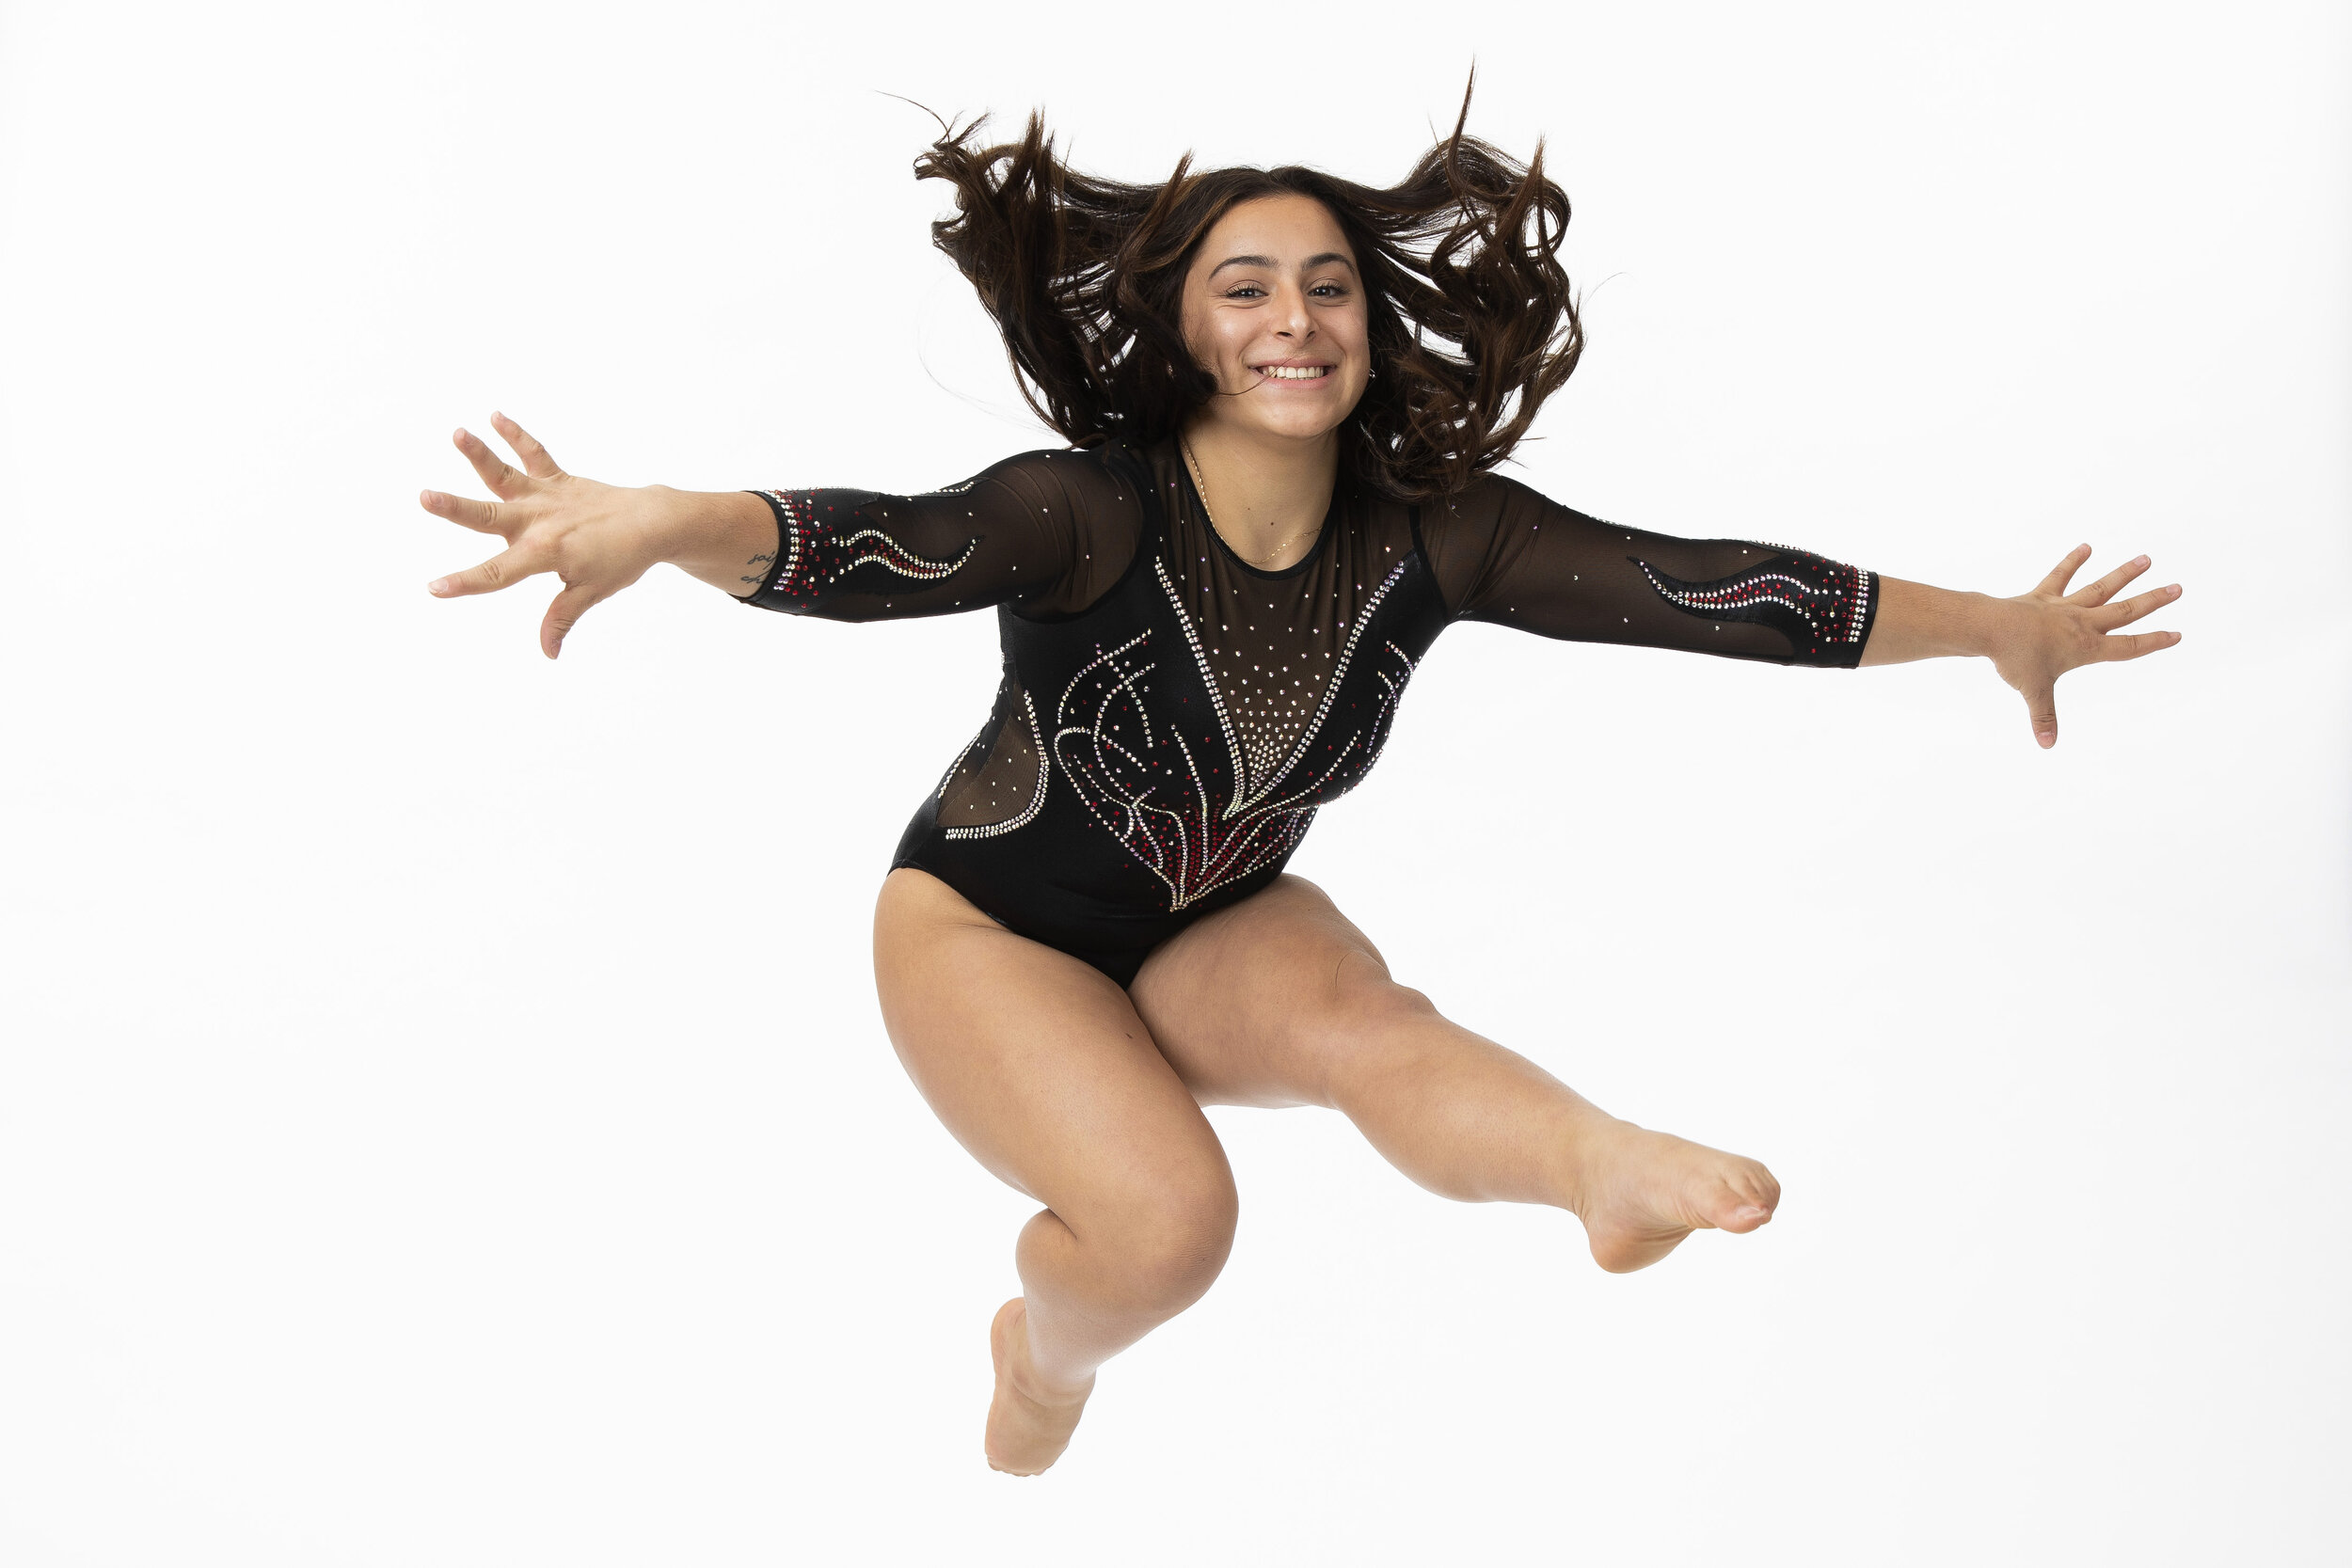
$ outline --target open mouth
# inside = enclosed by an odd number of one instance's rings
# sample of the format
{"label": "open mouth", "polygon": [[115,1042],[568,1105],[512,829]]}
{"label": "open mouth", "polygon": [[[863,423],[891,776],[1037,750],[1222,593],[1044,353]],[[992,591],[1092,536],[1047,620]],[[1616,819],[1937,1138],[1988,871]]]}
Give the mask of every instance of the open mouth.
{"label": "open mouth", "polygon": [[1261,365],[1253,368],[1262,375],[1271,379],[1288,381],[1303,381],[1322,379],[1329,375],[1335,368],[1329,365]]}

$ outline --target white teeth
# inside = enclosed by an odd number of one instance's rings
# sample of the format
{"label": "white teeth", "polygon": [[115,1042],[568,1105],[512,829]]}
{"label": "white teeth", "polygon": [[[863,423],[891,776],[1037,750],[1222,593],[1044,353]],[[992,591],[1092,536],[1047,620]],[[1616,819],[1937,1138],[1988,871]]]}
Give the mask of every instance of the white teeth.
{"label": "white teeth", "polygon": [[1329,367],[1287,367],[1269,366],[1261,368],[1261,373],[1272,378],[1298,380],[1321,378],[1328,373]]}

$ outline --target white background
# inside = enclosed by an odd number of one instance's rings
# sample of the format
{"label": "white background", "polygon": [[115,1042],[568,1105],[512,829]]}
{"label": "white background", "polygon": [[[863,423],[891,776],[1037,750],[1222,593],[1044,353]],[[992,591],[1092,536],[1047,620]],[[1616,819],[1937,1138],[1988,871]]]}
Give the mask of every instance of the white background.
{"label": "white background", "polygon": [[[5,986],[0,1073],[0,1560],[12,1566],[865,1562],[2324,1563],[2345,1560],[2348,1027],[2346,525],[2352,493],[2352,26],[2341,6],[527,7],[9,6],[0,19],[0,516],[5,516]],[[1449,1205],[1406,1183],[1327,1114],[1217,1112],[1245,1196],[1239,1244],[1210,1297],[1109,1367],[1066,1462],[1034,1481],[985,1470],[986,1327],[1026,1212],[938,1128],[888,1052],[866,977],[868,902],[904,818],[983,711],[996,675],[990,618],[850,628],[746,612],[666,567],[587,618],[556,665],[533,649],[549,584],[444,604],[422,584],[489,551],[415,506],[421,486],[479,492],[447,432],[506,409],[575,470],[623,483],[929,487],[1048,439],[1020,408],[981,314],[923,230],[945,198],[907,176],[939,110],[1047,108],[1084,166],[1153,180],[1189,147],[1207,163],[1302,161],[1386,182],[1450,119],[1474,55],[1477,132],[1549,161],[1568,190],[1593,346],[1517,472],[1571,505],[1667,531],[1780,539],[1920,580],[2015,594],[2079,539],[2185,583],[2177,650],[2065,680],[2054,754],[1982,663],[1818,673],[1456,629],[1425,666],[1378,777],[1324,819],[1297,859],[1440,1005],[1629,1116],[1769,1160],[1788,1198],[1764,1234],[1700,1237],[1644,1275],[1602,1275],[1564,1213]]]}

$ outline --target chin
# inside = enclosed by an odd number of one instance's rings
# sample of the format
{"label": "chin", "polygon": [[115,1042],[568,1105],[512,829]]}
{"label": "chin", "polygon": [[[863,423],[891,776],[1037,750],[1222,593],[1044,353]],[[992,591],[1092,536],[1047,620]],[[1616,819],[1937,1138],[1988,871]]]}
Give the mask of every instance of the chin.
{"label": "chin", "polygon": [[1303,442],[1316,440],[1337,430],[1345,421],[1322,420],[1250,420],[1248,425],[1256,433],[1267,436]]}
{"label": "chin", "polygon": [[1263,436],[1300,441],[1311,441],[1327,436],[1341,428],[1355,409],[1352,402],[1347,408],[1336,412],[1328,409],[1250,410],[1237,422]]}

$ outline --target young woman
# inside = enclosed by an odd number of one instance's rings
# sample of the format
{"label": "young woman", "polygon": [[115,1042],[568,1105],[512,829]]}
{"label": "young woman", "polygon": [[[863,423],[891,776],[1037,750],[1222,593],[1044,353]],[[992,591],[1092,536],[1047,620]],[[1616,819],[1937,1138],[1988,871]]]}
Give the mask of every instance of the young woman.
{"label": "young woman", "polygon": [[1699,1227],[1746,1233],[1771,1219],[1780,1191],[1763,1164],[1614,1119],[1520,1056],[1455,1025],[1390,974],[1375,945],[1314,886],[1281,870],[1317,809],[1365,775],[1413,667],[1447,623],[1476,618],[1561,637],[1838,668],[1979,655],[2025,696],[2039,744],[2055,744],[2054,681],[2071,668],[2168,647],[2177,632],[2118,633],[2181,591],[2114,596],[2149,566],[2144,556],[2070,594],[2086,545],[2027,594],[2006,600],[1906,583],[1778,546],[1669,538],[1581,515],[1492,472],[1573,368],[1582,337],[1558,256],[1569,206],[1556,185],[1455,130],[1395,188],[1372,189],[1305,169],[1189,171],[1153,187],[1100,182],[1063,166],[1034,117],[1020,142],[989,148],[950,130],[916,167],[953,185],[960,213],[933,229],[998,323],[1031,405],[1073,449],[1017,455],[950,489],[912,497],[837,489],[723,494],[616,488],[565,473],[519,425],[494,415],[520,472],[463,429],[454,439],[498,500],[423,493],[427,511],[507,542],[493,560],[431,585],[442,596],[493,592],[546,571],[564,582],[540,629],[549,658],[585,610],[664,561],[762,608],[856,621],[997,608],[1005,676],[989,720],[924,800],[882,884],[874,935],[882,1019],[906,1069],[955,1136],[993,1173],[1042,1204],[1015,1247],[1023,1289],[991,1325],[997,1381],[984,1444],[996,1469],[1034,1475],[1062,1452],[1101,1363],[1200,1297],[1226,1259],[1236,1214],[1232,1174],[1202,1104],[1322,1105],[1342,1111],[1412,1180],[1452,1198],[1547,1203],[1577,1213],[1603,1269],[1644,1268]]}

